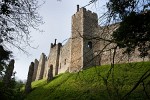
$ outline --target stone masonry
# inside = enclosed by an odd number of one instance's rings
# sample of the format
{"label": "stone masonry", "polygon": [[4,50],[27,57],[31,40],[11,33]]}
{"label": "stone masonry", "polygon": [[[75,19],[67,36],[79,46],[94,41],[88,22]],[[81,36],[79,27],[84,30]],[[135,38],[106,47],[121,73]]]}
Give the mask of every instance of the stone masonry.
{"label": "stone masonry", "polygon": [[[110,43],[108,40],[111,39],[111,35],[114,30],[116,30],[119,25],[120,24],[114,24],[107,26],[99,26],[98,23],[98,18],[97,14],[85,9],[86,8],[79,8],[79,6],[77,6],[77,11],[72,17],[72,31],[70,39],[63,45],[60,43],[56,43],[56,38],[54,43],[51,43],[49,56],[47,57],[43,52],[38,63],[37,59],[35,62],[35,68],[33,77],[33,81],[45,78],[47,79],[48,77],[49,68],[52,67],[53,71],[53,76],[54,76],[61,73],[68,72],[77,72],[88,67],[106,64],[110,64],[114,61],[112,61],[114,50],[115,44]],[[132,62],[136,62],[141,61],[144,59],[138,57],[139,52],[137,52],[130,56],[126,55],[123,54],[124,50],[125,49],[121,49],[117,48],[116,50],[115,63],[123,63],[128,61]],[[145,59],[148,60],[148,58]]]}
{"label": "stone masonry", "polygon": [[36,59],[35,58],[34,65],[34,71],[32,79],[33,82],[36,78],[38,67],[39,61]]}
{"label": "stone masonry", "polygon": [[[42,53],[40,58],[37,70],[36,75],[35,81],[36,80],[44,79],[43,78],[45,68],[45,64],[46,60],[47,59],[45,54],[43,53]],[[36,71],[36,70],[35,69],[35,71]],[[34,71],[34,73],[35,73],[35,72]]]}
{"label": "stone masonry", "polygon": [[29,70],[27,80],[25,87],[25,92],[27,95],[30,91],[31,93],[32,88],[31,87],[31,83],[33,78],[34,68],[34,63],[32,61],[29,67]]}

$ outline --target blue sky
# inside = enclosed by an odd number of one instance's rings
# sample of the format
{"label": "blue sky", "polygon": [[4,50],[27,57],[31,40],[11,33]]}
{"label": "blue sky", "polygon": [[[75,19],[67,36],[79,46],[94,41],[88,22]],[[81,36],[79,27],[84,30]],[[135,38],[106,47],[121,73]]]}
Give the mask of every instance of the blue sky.
{"label": "blue sky", "polygon": [[[28,68],[31,62],[36,58],[39,60],[41,53],[45,53],[47,55],[49,54],[50,46],[51,43],[53,43],[55,38],[57,39],[57,42],[61,42],[70,37],[71,35],[71,17],[76,11],[76,5],[79,4],[81,8],[82,7],[88,4],[90,0],[61,0],[61,2],[57,0],[45,0],[45,2],[39,9],[39,13],[43,18],[43,20],[45,23],[39,27],[39,28],[43,30],[44,32],[41,33],[37,31],[33,30],[31,30],[31,36],[32,36],[31,40],[34,40],[31,42],[31,46],[35,47],[39,46],[38,47],[37,49],[29,48],[31,47],[26,48],[27,52],[28,52],[32,55],[27,55],[22,52],[15,49],[14,51],[15,67],[14,71],[16,71],[16,77],[18,77],[20,79],[24,80],[27,78]],[[98,0],[98,2],[87,7],[86,8],[94,12],[98,13],[98,15],[102,14],[105,10],[103,6],[105,4],[105,0]],[[41,4],[43,0],[39,0],[39,1]]]}

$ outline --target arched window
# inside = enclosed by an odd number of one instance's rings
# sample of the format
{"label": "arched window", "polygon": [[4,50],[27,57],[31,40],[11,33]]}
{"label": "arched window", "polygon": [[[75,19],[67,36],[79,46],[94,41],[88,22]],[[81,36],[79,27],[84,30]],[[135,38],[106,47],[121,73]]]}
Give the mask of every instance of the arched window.
{"label": "arched window", "polygon": [[50,68],[51,69],[53,70],[53,65],[51,63]]}
{"label": "arched window", "polygon": [[66,60],[65,58],[64,65],[66,65]]}
{"label": "arched window", "polygon": [[92,49],[92,42],[90,40],[88,43],[88,48]]}

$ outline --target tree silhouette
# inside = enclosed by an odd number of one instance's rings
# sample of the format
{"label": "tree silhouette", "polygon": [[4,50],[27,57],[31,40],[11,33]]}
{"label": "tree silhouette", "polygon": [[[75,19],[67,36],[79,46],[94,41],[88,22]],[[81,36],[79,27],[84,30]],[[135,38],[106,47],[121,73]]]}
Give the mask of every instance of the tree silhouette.
{"label": "tree silhouette", "polygon": [[42,22],[42,18],[39,15],[37,11],[40,5],[38,5],[38,1],[36,0],[3,0],[1,1],[0,2],[0,37],[0,43],[3,47],[7,47],[8,49],[8,45],[10,46],[14,46],[21,50],[25,52],[24,48],[21,47],[21,44],[28,45],[29,45],[30,39],[30,32],[29,30],[31,27],[35,29],[38,29],[39,24],[43,23]]}
{"label": "tree silhouette", "polygon": [[148,52],[150,49],[150,18],[149,20],[150,14],[150,10],[149,12],[150,6],[150,1],[148,0],[109,0],[109,1],[107,4],[108,11],[111,16],[112,16],[113,20],[117,20],[120,22],[120,26],[119,27],[112,35],[114,39],[114,40],[118,45],[121,48],[126,48],[126,52],[129,53],[133,51],[137,48],[140,53],[140,56],[143,57],[147,56],[149,54]]}

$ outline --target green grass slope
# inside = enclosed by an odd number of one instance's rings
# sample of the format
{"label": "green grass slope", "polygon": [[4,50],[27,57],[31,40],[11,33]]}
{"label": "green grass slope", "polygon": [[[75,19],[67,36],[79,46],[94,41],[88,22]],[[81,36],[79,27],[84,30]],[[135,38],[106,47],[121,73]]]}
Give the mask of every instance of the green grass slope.
{"label": "green grass slope", "polygon": [[[120,100],[124,98],[122,97],[126,97],[123,99],[130,100],[149,100],[150,94],[150,77],[146,78],[150,73],[150,71],[144,75],[144,73],[150,69],[150,62],[141,62],[139,63],[125,64],[121,64],[115,65],[112,69],[112,66],[108,65],[94,67],[81,71],[77,73],[66,73],[56,76],[51,82],[47,83],[46,84],[46,80],[44,80],[36,81],[32,83],[33,91],[29,94],[27,95],[25,100]],[[140,82],[140,84],[136,84],[138,83],[140,79],[144,82]],[[125,96],[128,92],[132,91],[129,95]],[[137,86],[135,90],[134,86]],[[134,89],[133,90],[133,91],[130,90]]]}

